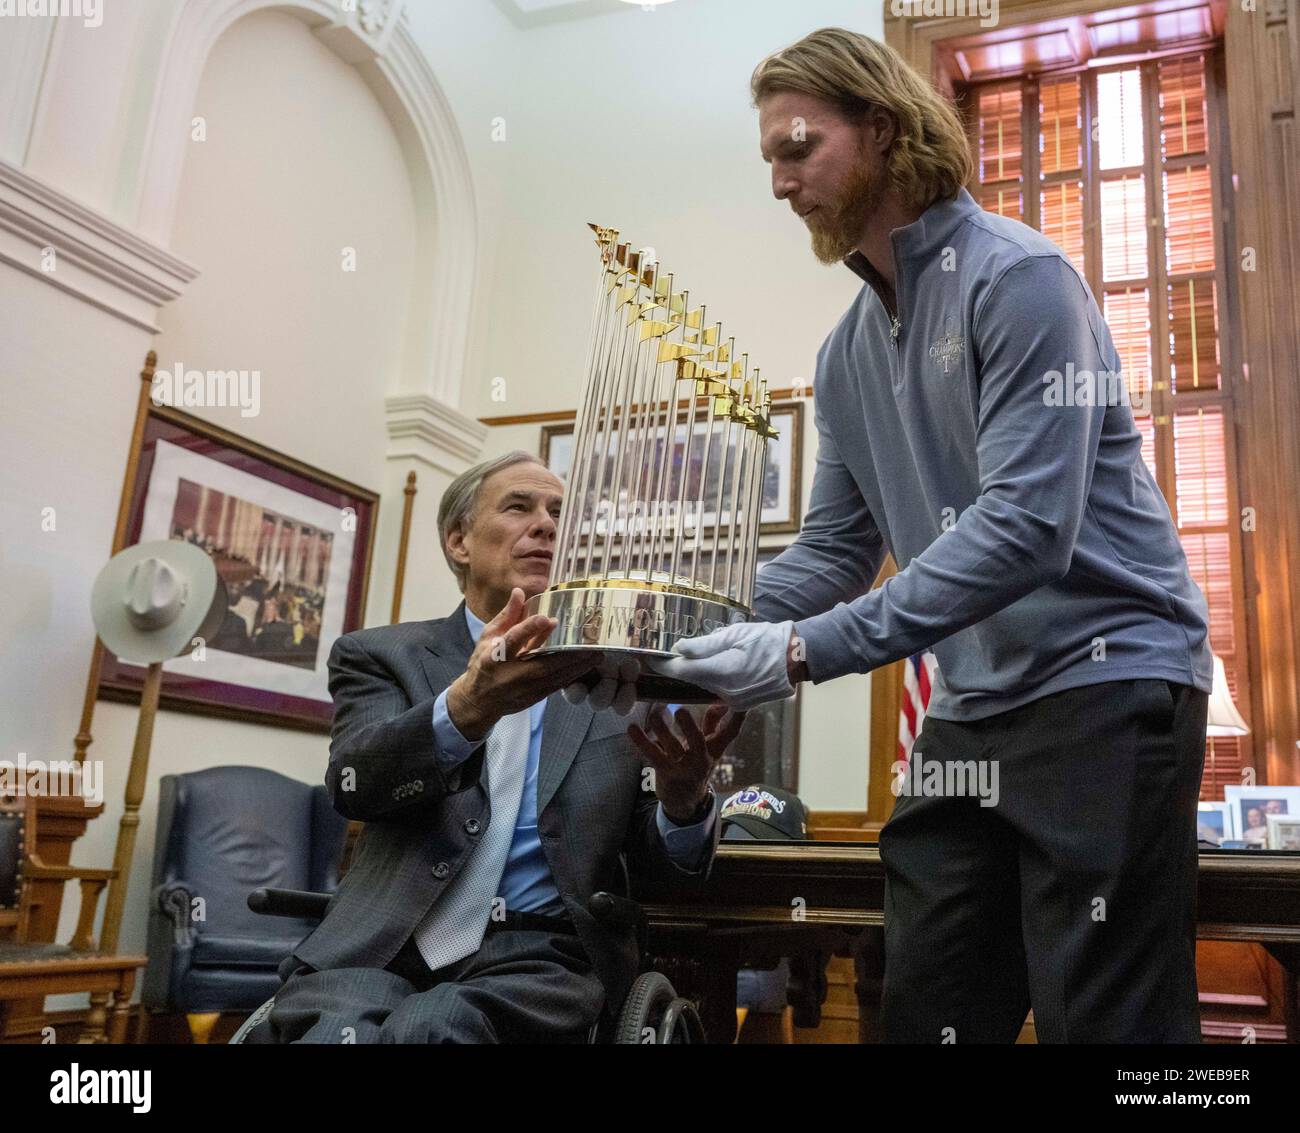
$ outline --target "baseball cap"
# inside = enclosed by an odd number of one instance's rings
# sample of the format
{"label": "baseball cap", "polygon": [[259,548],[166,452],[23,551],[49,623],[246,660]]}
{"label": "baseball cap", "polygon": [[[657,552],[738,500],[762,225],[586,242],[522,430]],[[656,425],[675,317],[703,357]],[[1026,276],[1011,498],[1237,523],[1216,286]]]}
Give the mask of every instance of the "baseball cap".
{"label": "baseball cap", "polygon": [[769,840],[807,840],[807,809],[798,796],[781,788],[755,783],[728,796],[721,805],[722,838]]}

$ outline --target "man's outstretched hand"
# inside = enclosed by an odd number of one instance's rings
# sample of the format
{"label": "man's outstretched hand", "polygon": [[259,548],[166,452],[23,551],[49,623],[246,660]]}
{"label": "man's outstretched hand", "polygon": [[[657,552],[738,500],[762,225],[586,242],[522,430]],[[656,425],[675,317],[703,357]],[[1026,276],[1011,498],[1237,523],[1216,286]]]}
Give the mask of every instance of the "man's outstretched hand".
{"label": "man's outstretched hand", "polygon": [[569,685],[600,663],[603,655],[584,652],[580,654],[557,653],[542,657],[530,657],[527,653],[543,645],[554,628],[557,620],[540,614],[524,618],[525,598],[523,590],[515,587],[506,606],[483,629],[465,672],[448,687],[446,706],[449,717],[461,734],[471,740],[481,739],[500,718],[520,712],[554,692]]}
{"label": "man's outstretched hand", "polygon": [[680,825],[689,821],[705,797],[713,770],[720,757],[735,739],[744,722],[747,713],[731,711],[725,704],[715,703],[708,706],[700,726],[685,707],[679,707],[673,715],[682,736],[675,735],[664,704],[647,704],[642,722],[629,725],[628,734],[654,771],[655,791],[668,818]]}
{"label": "man's outstretched hand", "polygon": [[641,670],[640,662],[633,656],[611,652],[605,654],[602,661],[595,667],[599,677],[594,687],[589,690],[583,681],[577,681],[563,689],[563,695],[568,702],[575,705],[587,702],[594,711],[602,711],[611,707],[618,715],[627,716],[636,703],[637,683]]}

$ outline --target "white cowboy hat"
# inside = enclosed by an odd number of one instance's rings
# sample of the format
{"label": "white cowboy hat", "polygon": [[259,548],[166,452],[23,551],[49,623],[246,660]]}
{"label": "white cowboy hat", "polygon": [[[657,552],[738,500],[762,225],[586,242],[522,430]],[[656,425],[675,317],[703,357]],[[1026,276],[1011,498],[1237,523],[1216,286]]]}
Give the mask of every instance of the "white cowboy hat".
{"label": "white cowboy hat", "polygon": [[197,546],[178,540],[161,540],[127,547],[112,558],[99,573],[92,590],[92,616],[97,633],[105,646],[121,659],[143,664],[167,660],[191,648],[194,637],[209,639],[219,630],[226,611],[227,593],[210,556]]}

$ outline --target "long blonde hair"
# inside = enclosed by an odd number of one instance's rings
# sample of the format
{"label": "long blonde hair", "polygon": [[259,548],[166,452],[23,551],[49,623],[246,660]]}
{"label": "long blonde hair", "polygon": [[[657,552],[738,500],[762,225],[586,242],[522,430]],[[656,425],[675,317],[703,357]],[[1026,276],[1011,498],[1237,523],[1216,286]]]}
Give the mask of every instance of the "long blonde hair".
{"label": "long blonde hair", "polygon": [[786,90],[806,94],[835,105],[844,116],[855,120],[873,105],[889,111],[898,125],[887,161],[891,183],[909,205],[924,208],[938,200],[951,200],[972,176],[972,161],[969,144],[955,110],[895,50],[864,35],[839,28],[822,28],[761,61],[751,76],[751,95],[755,106],[767,96]]}

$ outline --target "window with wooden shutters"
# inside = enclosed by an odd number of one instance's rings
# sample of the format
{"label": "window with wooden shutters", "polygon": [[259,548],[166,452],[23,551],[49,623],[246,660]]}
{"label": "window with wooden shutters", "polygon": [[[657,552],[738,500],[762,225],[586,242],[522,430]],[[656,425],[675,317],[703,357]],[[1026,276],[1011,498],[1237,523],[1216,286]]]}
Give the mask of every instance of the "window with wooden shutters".
{"label": "window with wooden shutters", "polygon": [[[1212,53],[1202,51],[974,86],[970,100],[979,150],[977,175],[982,206],[1036,227],[1063,249],[1097,295],[1124,365],[1135,406],[1150,406],[1150,412],[1135,412],[1144,458],[1167,499],[1194,576],[1209,604],[1211,647],[1223,660],[1230,690],[1239,708],[1248,710],[1248,674],[1232,405],[1223,308],[1226,279],[1221,235],[1222,155],[1215,150],[1219,95]],[[1213,740],[1208,748],[1201,797],[1222,798],[1224,785],[1240,783],[1241,766],[1250,763],[1250,738]]]}
{"label": "window with wooden shutters", "polygon": [[982,206],[1003,216],[1023,219],[1022,136],[1020,84],[1004,84],[983,88],[979,95],[980,114],[978,157]]}

